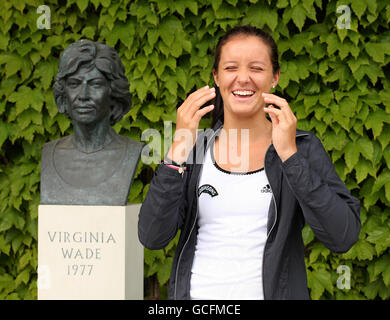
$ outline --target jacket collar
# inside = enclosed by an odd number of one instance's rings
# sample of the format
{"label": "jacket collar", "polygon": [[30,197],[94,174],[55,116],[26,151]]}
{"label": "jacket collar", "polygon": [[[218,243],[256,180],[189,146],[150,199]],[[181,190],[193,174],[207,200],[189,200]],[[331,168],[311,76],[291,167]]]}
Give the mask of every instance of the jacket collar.
{"label": "jacket collar", "polygon": [[[302,130],[296,129],[296,135],[297,139],[299,137],[307,136],[310,134],[306,131],[304,131]],[[214,127],[213,126],[213,130],[217,132],[217,131],[219,132],[222,128],[223,124],[221,120],[218,120]]]}
{"label": "jacket collar", "polygon": [[[192,150],[188,158],[188,159],[192,159],[193,164],[202,164],[203,162],[204,156],[209,147],[221,130],[223,126],[222,121],[218,120],[214,127],[201,131],[200,132],[196,142],[195,146]],[[304,137],[309,135],[309,133],[305,131],[296,129],[296,138]],[[275,151],[272,142],[269,151]],[[188,161],[187,161],[187,163],[192,163]]]}

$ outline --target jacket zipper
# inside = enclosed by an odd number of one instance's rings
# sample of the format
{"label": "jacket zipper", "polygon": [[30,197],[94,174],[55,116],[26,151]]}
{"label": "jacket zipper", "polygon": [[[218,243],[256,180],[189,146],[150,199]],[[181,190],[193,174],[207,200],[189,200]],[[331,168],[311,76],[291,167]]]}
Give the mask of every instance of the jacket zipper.
{"label": "jacket zipper", "polygon": [[[273,229],[276,224],[278,215],[276,201],[272,188],[271,183],[269,183],[272,194],[272,198],[274,202],[275,210],[275,215],[274,222],[270,230],[267,235],[266,240],[264,245],[262,263],[262,280],[263,292],[263,296],[264,300],[266,300],[264,286],[264,259],[266,248],[268,241],[270,235],[273,230]],[[270,181],[267,174],[265,162],[264,160],[264,171],[267,177],[268,181]],[[266,156],[269,150],[272,145],[272,143],[271,143],[266,152],[264,159],[266,159]],[[296,137],[307,136],[307,134],[298,134],[300,135],[296,135]]]}
{"label": "jacket zipper", "polygon": [[[277,219],[277,209],[276,200],[274,196],[274,193],[272,189],[271,183],[269,183],[275,208],[275,216],[273,224],[270,230],[267,234],[266,240],[264,245],[262,261],[262,279],[263,295],[263,299],[266,300],[265,296],[264,283],[264,258],[267,244],[269,236],[271,233],[276,223]],[[264,161],[264,171],[266,176],[269,182],[270,181],[266,170],[266,161]],[[264,159],[266,159],[266,156],[269,150],[272,145],[272,142],[266,151]]]}
{"label": "jacket zipper", "polygon": [[[185,248],[191,236],[195,226],[197,222],[199,204],[198,202],[198,198],[197,191],[201,175],[203,168],[203,163],[202,166],[198,176],[195,191],[195,195],[197,203],[197,208],[195,217],[194,222],[191,228],[189,235],[186,240],[180,253],[176,267],[175,278],[174,301],[175,300],[177,300],[177,288],[178,272],[181,258]],[[219,133],[220,129],[219,130],[217,129],[211,137],[211,142],[218,133]],[[204,152],[205,155],[208,149],[209,145],[209,144],[206,147],[205,154]]]}

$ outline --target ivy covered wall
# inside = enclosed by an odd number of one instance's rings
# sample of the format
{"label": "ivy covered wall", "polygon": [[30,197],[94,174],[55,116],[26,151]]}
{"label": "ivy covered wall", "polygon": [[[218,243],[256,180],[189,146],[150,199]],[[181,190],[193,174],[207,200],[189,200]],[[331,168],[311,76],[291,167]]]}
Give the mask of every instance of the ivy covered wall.
{"label": "ivy covered wall", "polygon": [[[59,56],[66,46],[81,38],[102,41],[116,48],[125,66],[133,95],[133,108],[114,128],[119,133],[141,141],[142,132],[151,127],[164,134],[164,121],[176,121],[175,110],[191,91],[206,84],[213,85],[211,71],[213,52],[217,39],[227,28],[239,24],[251,24],[269,31],[278,43],[281,63],[281,77],[276,93],[287,99],[298,119],[298,128],[316,133],[325,146],[340,176],[355,196],[361,200],[361,219],[363,224],[359,240],[349,252],[341,255],[333,254],[316,240],[311,230],[305,226],[304,237],[309,288],[313,299],[390,299],[390,293],[390,89],[390,4],[388,0],[249,0],[134,0],[9,0],[0,2],[0,299],[37,299],[37,207],[39,203],[40,160],[43,143],[71,133],[70,121],[58,111],[54,102],[52,87]],[[145,250],[145,298],[166,298],[166,286],[177,238],[164,250],[153,251]],[[140,163],[129,198],[129,202],[140,203],[145,196],[156,164]],[[208,127],[210,119],[203,119],[200,126]],[[46,4],[46,11],[39,7]]]}

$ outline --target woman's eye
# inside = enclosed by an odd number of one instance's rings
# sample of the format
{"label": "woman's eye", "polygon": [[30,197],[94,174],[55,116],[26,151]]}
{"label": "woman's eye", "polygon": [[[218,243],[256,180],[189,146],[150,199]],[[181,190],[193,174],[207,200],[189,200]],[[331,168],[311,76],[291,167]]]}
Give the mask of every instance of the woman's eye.
{"label": "woman's eye", "polygon": [[229,66],[225,67],[225,70],[234,70],[237,68],[234,66]]}
{"label": "woman's eye", "polygon": [[262,67],[258,67],[254,66],[255,67],[250,68],[256,71],[263,71],[263,68]]}
{"label": "woman's eye", "polygon": [[103,83],[99,81],[94,81],[96,82],[92,82],[91,85],[94,87],[99,87],[103,85]]}
{"label": "woman's eye", "polygon": [[67,84],[68,87],[74,88],[78,86],[79,84],[79,82],[75,81],[68,81]]}

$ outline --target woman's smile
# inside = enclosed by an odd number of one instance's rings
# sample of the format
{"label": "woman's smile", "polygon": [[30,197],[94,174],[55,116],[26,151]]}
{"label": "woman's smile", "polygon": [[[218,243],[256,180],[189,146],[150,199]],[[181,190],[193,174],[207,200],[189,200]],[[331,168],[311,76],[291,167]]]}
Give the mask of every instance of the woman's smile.
{"label": "woman's smile", "polygon": [[215,82],[219,87],[224,104],[224,110],[225,116],[252,116],[262,110],[264,103],[261,92],[269,92],[273,84],[277,82],[278,78],[278,74],[274,75],[268,46],[256,36],[237,36],[225,44],[222,51],[218,69],[213,71]]}
{"label": "woman's smile", "polygon": [[238,102],[246,102],[254,96],[256,92],[255,90],[247,89],[237,89],[232,91],[233,96],[235,97]]}

